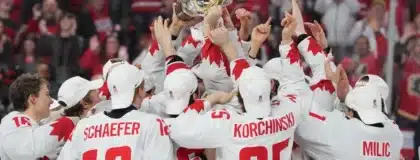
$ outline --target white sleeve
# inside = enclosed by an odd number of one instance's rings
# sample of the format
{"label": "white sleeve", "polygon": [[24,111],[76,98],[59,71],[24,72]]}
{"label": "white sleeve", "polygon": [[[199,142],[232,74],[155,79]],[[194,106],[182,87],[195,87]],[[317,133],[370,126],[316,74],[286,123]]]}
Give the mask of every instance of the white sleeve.
{"label": "white sleeve", "polygon": [[334,2],[331,0],[316,0],[315,7],[314,6],[315,11],[317,11],[319,13],[325,13],[325,12],[330,5],[330,4]]}
{"label": "white sleeve", "polygon": [[[295,135],[295,141],[303,151],[312,157],[316,157],[316,156],[331,152],[331,147],[336,139],[332,138],[336,134],[334,128],[342,121],[336,117],[340,117],[345,118],[342,112],[336,110],[332,112],[329,112],[321,110],[314,110],[312,109],[309,113],[307,119],[300,123],[296,130]],[[335,116],[339,114],[339,116]]]}
{"label": "white sleeve", "polygon": [[193,149],[206,148],[217,148],[223,146],[228,141],[230,122],[229,120],[231,115],[225,110],[217,110],[211,111],[201,115],[198,113],[204,110],[206,105],[209,106],[208,102],[202,100],[198,100],[187,108],[185,113],[183,113],[173,120],[170,127],[170,136],[176,143],[182,147]]}
{"label": "white sleeve", "polygon": [[[80,148],[76,145],[80,145],[81,136],[79,131],[81,127],[79,126],[85,126],[83,125],[77,125],[80,127],[77,127],[71,136],[71,138],[66,142],[59,155],[57,159],[58,160],[76,160],[81,158],[81,153],[78,149]],[[81,124],[83,123],[78,123]]]}
{"label": "white sleeve", "polygon": [[53,151],[63,144],[67,141],[74,127],[73,123],[69,118],[63,117],[56,121],[49,124],[43,125],[35,129],[30,126],[23,126],[17,127],[3,133],[2,146],[4,150],[5,154],[7,154],[10,159],[33,159],[42,157]]}
{"label": "white sleeve", "polygon": [[147,53],[141,64],[142,69],[143,69],[150,74],[150,76],[154,77],[155,81],[156,92],[160,92],[162,90],[165,77],[165,71],[164,73],[165,67],[165,56],[163,52],[159,49],[159,46],[156,40],[152,40]]}
{"label": "white sleeve", "polygon": [[[298,45],[299,52],[301,53],[306,61],[310,67],[313,75],[310,81],[310,88],[314,93],[314,100],[320,104],[325,110],[329,111],[333,111],[333,104],[336,97],[336,91],[334,85],[331,81],[326,78],[324,66],[325,62],[327,59],[328,55],[321,47],[314,38],[309,36],[301,41]],[[333,71],[337,70],[335,64],[331,61],[330,65]]]}
{"label": "white sleeve", "polygon": [[280,45],[279,48],[280,58],[282,66],[280,67],[279,65],[279,69],[283,74],[282,78],[279,79],[280,87],[281,88],[291,88],[296,91],[300,90],[307,90],[309,87],[305,81],[305,75],[303,71],[301,58],[297,46],[294,42],[290,42],[292,43]]}
{"label": "white sleeve", "polygon": [[180,56],[188,66],[193,66],[195,58],[196,59],[199,55],[200,57],[201,50],[204,44],[204,42],[197,40],[194,39],[192,35],[189,35],[181,44],[177,51],[178,56]]}
{"label": "white sleeve", "polygon": [[144,146],[143,151],[144,149],[144,153],[142,159],[145,160],[173,160],[174,158],[173,145],[168,135],[168,128],[162,119],[161,119],[156,116],[154,116],[156,121],[151,122],[147,131],[147,134],[144,140],[144,144],[139,144],[137,145],[142,145]]}
{"label": "white sleeve", "polygon": [[358,1],[350,0],[345,0],[344,2],[349,8],[352,14],[357,14],[355,13],[359,12],[360,8],[360,3]]}

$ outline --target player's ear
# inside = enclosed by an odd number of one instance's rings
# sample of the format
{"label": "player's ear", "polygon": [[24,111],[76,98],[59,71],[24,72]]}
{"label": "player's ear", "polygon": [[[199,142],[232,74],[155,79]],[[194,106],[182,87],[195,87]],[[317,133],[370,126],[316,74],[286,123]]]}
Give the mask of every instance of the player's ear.
{"label": "player's ear", "polygon": [[34,94],[32,94],[28,97],[27,102],[27,103],[32,104],[36,104],[36,100],[37,96]]}

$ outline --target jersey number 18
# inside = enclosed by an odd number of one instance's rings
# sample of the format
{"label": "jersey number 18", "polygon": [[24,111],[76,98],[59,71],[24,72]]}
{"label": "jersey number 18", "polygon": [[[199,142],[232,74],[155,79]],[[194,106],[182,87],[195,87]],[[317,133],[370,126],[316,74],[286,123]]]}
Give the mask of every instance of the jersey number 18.
{"label": "jersey number 18", "polygon": [[[106,152],[105,156],[105,160],[114,160],[118,157],[120,157],[120,160],[131,160],[131,148],[128,146],[120,146],[122,147],[117,147],[109,148]],[[83,153],[83,160],[95,160],[97,159],[98,151],[97,149],[92,149],[94,150],[90,150]]]}

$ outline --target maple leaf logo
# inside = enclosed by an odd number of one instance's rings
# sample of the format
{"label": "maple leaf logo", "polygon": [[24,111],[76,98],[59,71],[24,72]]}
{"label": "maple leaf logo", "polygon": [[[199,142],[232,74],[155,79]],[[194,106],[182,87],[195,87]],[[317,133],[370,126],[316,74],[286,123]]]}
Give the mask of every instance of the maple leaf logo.
{"label": "maple leaf logo", "polygon": [[174,71],[178,69],[183,69],[181,68],[185,69],[189,69],[189,67],[183,62],[177,61],[179,62],[174,62],[168,65],[166,72],[166,75],[168,75]]}
{"label": "maple leaf logo", "polygon": [[291,49],[289,51],[288,55],[287,53],[287,58],[290,59],[290,64],[296,63],[295,62],[299,64],[299,66],[302,66],[302,62],[300,60],[300,55],[296,45],[293,43],[290,45]]}
{"label": "maple leaf logo", "polygon": [[284,96],[287,97],[293,102],[296,103],[296,95],[289,94],[289,95]]}
{"label": "maple leaf logo", "polygon": [[197,48],[198,44],[200,44],[200,41],[197,41],[193,39],[192,35],[189,35],[181,44],[182,48],[183,47],[187,44],[191,44],[195,47],[193,48]]}
{"label": "maple leaf logo", "polygon": [[107,86],[107,82],[105,81],[101,88],[98,89],[100,97],[101,97],[101,99],[105,100],[109,100],[110,98],[110,93]]}
{"label": "maple leaf logo", "polygon": [[324,80],[326,79],[319,81],[317,84],[313,85],[310,87],[312,91],[313,91],[318,88],[324,91],[328,91],[331,95],[334,91],[335,93],[335,89],[331,81],[329,80]]}
{"label": "maple leaf logo", "polygon": [[156,40],[152,40],[152,42],[149,48],[149,51],[152,56],[154,56],[154,55],[156,52],[157,50],[158,52],[159,48],[158,44]]}
{"label": "maple leaf logo", "polygon": [[232,74],[234,77],[236,81],[240,76],[242,74],[243,70],[250,67],[250,66],[246,60],[244,59],[238,59],[240,60],[236,60],[235,63],[234,67],[232,71]]}
{"label": "maple leaf logo", "polygon": [[221,67],[222,63],[223,62],[227,75],[230,75],[230,69],[229,62],[225,54],[221,51],[219,47],[215,45],[209,40],[207,39],[205,42],[204,46],[202,47],[201,58],[203,60],[208,60],[210,64],[210,65],[214,63],[219,67]]}
{"label": "maple leaf logo", "polygon": [[195,102],[187,107],[188,108],[185,108],[183,112],[185,113],[186,112],[189,110],[194,110],[198,113],[199,113],[204,110],[204,101],[202,100],[195,100]]}
{"label": "maple leaf logo", "polygon": [[319,53],[323,53],[323,51],[316,41],[311,37],[309,37],[309,41],[308,50],[306,51],[311,52],[312,52],[312,53],[314,56],[318,54]]}
{"label": "maple leaf logo", "polygon": [[58,141],[64,140],[64,142],[65,142],[70,139],[70,136],[75,126],[72,120],[66,117],[62,117],[58,119],[57,118],[56,122],[55,122],[51,124],[52,130],[50,133],[51,136],[56,136],[58,137]]}

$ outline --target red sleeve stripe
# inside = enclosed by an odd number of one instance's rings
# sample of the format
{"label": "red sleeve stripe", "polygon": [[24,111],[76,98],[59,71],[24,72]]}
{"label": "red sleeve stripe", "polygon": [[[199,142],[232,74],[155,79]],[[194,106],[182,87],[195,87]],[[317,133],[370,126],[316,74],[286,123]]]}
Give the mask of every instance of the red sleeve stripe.
{"label": "red sleeve stripe", "polygon": [[319,120],[324,121],[326,120],[326,117],[324,116],[322,116],[313,112],[309,112],[309,116],[310,116]]}
{"label": "red sleeve stripe", "polygon": [[177,61],[179,62],[175,62],[171,63],[167,66],[166,75],[168,75],[174,71],[178,69],[189,69],[189,67],[183,62]]}

